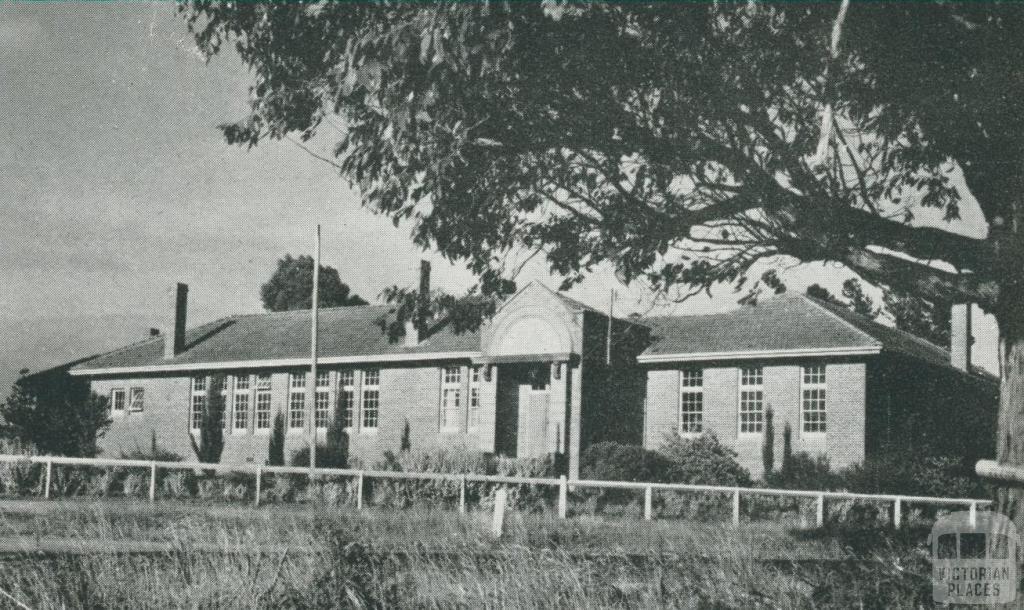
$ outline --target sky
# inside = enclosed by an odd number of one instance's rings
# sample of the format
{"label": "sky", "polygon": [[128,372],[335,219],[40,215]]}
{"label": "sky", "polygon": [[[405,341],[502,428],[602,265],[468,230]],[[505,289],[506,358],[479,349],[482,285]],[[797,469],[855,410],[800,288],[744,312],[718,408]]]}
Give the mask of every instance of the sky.
{"label": "sky", "polygon": [[[315,224],[323,225],[322,263],[335,267],[354,292],[372,301],[389,285],[415,285],[420,257],[432,260],[435,287],[459,293],[474,283],[470,273],[412,245],[408,226],[397,227],[361,206],[359,196],[334,170],[289,142],[266,143],[250,150],[226,145],[215,126],[245,116],[249,73],[229,51],[207,63],[196,49],[172,3],[0,3],[0,300],[0,396],[24,367],[36,370],[143,339],[151,327],[162,327],[168,313],[167,289],[177,280],[190,284],[189,326],[233,314],[260,311],[259,288],[285,253],[312,253]],[[611,289],[617,291],[616,311],[648,311],[652,298],[639,287],[622,287],[609,272],[601,270],[569,294],[597,308],[607,308]],[[783,276],[792,291],[817,281],[836,292],[848,272],[818,263],[790,269]],[[661,314],[705,313],[735,306],[738,295],[725,286],[711,298],[701,297],[656,311]],[[975,360],[996,370],[994,322],[983,318],[976,323]],[[521,273],[520,283],[535,279],[555,288],[560,280],[549,275],[541,260],[534,260]],[[330,133],[324,133],[321,152],[327,152]]]}

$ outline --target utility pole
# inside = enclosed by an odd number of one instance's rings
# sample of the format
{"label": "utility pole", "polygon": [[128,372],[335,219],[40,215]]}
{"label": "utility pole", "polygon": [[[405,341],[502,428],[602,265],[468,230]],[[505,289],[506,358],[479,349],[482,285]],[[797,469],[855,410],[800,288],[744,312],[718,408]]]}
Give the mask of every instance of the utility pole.
{"label": "utility pole", "polygon": [[316,420],[316,401],[318,366],[318,310],[320,253],[321,247],[320,225],[316,225],[311,312],[311,377],[307,382],[307,403],[308,425],[310,426],[309,465],[312,470],[316,464],[317,425]]}
{"label": "utility pole", "polygon": [[613,288],[610,294],[610,298],[608,314],[607,334],[606,339],[606,365],[610,366],[611,358],[612,335],[613,329],[613,325],[614,305],[616,296],[616,292]]}

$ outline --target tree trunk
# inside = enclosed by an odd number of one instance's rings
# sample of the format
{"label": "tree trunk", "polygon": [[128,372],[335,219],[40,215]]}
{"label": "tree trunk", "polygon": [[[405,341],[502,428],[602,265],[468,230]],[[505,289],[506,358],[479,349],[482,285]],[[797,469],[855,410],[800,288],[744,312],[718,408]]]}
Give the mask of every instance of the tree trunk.
{"label": "tree trunk", "polygon": [[[998,323],[1000,338],[1000,392],[997,449],[998,462],[1015,466],[1024,466],[1024,274],[1020,267],[1024,258],[1024,218],[1013,218],[997,237],[1000,253],[1000,280],[998,303],[994,313]],[[1024,488],[1011,485],[1000,485],[997,491],[997,509],[1012,519],[1019,531],[1024,531]]]}

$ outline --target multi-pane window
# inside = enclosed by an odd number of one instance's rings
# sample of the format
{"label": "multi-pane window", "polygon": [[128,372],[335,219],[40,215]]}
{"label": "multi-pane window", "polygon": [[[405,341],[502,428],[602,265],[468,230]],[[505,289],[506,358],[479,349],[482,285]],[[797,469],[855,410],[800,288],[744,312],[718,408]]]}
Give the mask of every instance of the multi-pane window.
{"label": "multi-pane window", "polygon": [[480,366],[474,366],[471,368],[470,381],[470,389],[468,419],[468,428],[472,430],[478,428],[480,415]]}
{"label": "multi-pane window", "polygon": [[233,430],[238,433],[247,432],[249,423],[248,419],[250,404],[250,377],[247,375],[239,375],[234,377],[233,412]]}
{"label": "multi-pane window", "polygon": [[192,386],[190,406],[190,427],[193,431],[201,429],[204,408],[206,403],[206,396],[207,382],[205,377],[201,376],[192,378]]}
{"label": "multi-pane window", "polygon": [[826,368],[824,364],[805,366],[802,369],[801,397],[802,430],[806,433],[826,433]]}
{"label": "multi-pane window", "polygon": [[344,419],[344,427],[349,429],[354,426],[355,418],[355,399],[356,395],[355,374],[354,370],[343,370],[339,372],[339,398],[342,415]]}
{"label": "multi-pane window", "polygon": [[290,375],[289,390],[289,408],[288,427],[292,430],[303,430],[305,423],[305,409],[306,377],[305,373],[294,373]]}
{"label": "multi-pane window", "polygon": [[327,429],[330,417],[330,375],[329,371],[318,371],[316,378],[314,412],[315,426],[319,429]]}
{"label": "multi-pane window", "polygon": [[144,410],[144,388],[138,387],[130,388],[128,408],[129,412],[140,412]]}
{"label": "multi-pane window", "polygon": [[679,429],[680,434],[700,434],[703,430],[703,369],[685,369],[680,372],[680,406]]}
{"label": "multi-pane window", "polygon": [[362,411],[362,419],[361,426],[363,429],[374,430],[377,428],[379,420],[380,394],[380,373],[378,369],[367,369],[363,374]]}
{"label": "multi-pane window", "polygon": [[268,374],[261,374],[256,376],[255,411],[255,427],[256,431],[265,430],[271,429],[271,376]]}
{"label": "multi-pane window", "polygon": [[123,413],[126,407],[126,391],[122,388],[111,390],[110,406],[113,413]]}
{"label": "multi-pane window", "polygon": [[743,367],[740,372],[739,433],[753,434],[762,433],[764,424],[763,371],[762,367]]}
{"label": "multi-pane window", "polygon": [[461,411],[461,367],[455,366],[453,367],[445,367],[443,370],[441,422],[441,428],[445,430],[458,430]]}

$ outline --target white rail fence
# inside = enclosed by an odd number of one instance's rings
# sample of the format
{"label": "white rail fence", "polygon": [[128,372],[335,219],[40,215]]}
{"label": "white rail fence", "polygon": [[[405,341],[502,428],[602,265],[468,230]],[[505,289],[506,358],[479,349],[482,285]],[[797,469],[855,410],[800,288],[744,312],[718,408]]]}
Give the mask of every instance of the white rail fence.
{"label": "white rail fence", "polygon": [[758,496],[802,498],[815,500],[816,526],[824,525],[826,500],[880,503],[892,503],[892,525],[898,529],[902,524],[904,507],[911,505],[966,507],[969,511],[971,524],[975,523],[978,509],[991,507],[992,501],[982,499],[935,497],[904,495],[718,486],[705,485],[588,480],[569,480],[564,476],[557,478],[533,478],[495,475],[410,472],[238,464],[211,464],[199,462],[181,462],[0,454],[0,463],[16,463],[39,464],[45,466],[42,495],[50,499],[54,466],[114,467],[149,469],[148,497],[152,503],[157,499],[157,470],[202,471],[251,474],[255,476],[254,505],[259,505],[264,474],[307,475],[310,481],[327,477],[349,477],[356,481],[356,507],[362,510],[364,502],[364,481],[368,479],[445,481],[459,483],[459,512],[467,511],[466,483],[484,483],[498,485],[525,485],[558,487],[557,513],[560,519],[568,516],[569,490],[579,488],[644,491],[643,514],[645,520],[653,519],[653,498],[655,492],[699,492],[732,496],[732,524],[739,525],[741,513],[741,496]]}

